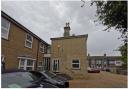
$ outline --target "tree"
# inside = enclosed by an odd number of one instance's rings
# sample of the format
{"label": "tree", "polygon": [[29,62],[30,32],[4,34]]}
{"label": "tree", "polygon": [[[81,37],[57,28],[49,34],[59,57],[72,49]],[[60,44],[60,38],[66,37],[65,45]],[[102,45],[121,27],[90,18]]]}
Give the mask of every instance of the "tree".
{"label": "tree", "polygon": [[122,38],[124,42],[124,44],[123,45],[119,47],[119,51],[121,52],[122,58],[123,59],[125,68],[127,68],[127,45],[128,47],[127,42],[127,34],[128,36],[127,29],[127,1],[94,1],[90,4],[92,5],[95,4],[97,8],[96,13],[97,18],[98,16],[98,20],[96,20],[100,22],[105,26],[106,26],[108,27],[104,30],[107,31],[105,30],[110,30],[111,28],[115,28],[115,30],[117,30],[122,33],[121,37],[119,38]]}
{"label": "tree", "polygon": [[96,13],[97,18],[98,16],[98,21],[99,21],[104,25],[108,27],[104,30],[109,30],[113,27],[117,30],[121,32],[122,33],[122,37],[126,37],[127,27],[127,1],[95,1],[91,3],[92,6],[95,2],[95,4],[97,8]]}
{"label": "tree", "polygon": [[119,47],[119,52],[120,50],[122,57],[123,62],[124,61],[123,67],[126,68],[127,68],[127,43],[125,43],[125,44]]}

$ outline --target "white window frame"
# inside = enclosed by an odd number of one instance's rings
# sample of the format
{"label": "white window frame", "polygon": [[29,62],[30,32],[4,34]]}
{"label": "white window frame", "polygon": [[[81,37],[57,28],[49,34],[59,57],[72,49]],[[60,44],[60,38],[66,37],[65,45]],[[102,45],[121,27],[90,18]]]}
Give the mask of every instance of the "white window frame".
{"label": "white window frame", "polygon": [[115,65],[115,60],[113,60],[111,61],[110,59],[109,64],[111,65]]}
{"label": "white window frame", "polygon": [[3,55],[1,55],[1,70],[4,70],[5,68],[5,56]]}
{"label": "white window frame", "polygon": [[123,62],[120,60],[116,60],[115,62],[115,66],[122,66]]}
{"label": "white window frame", "polygon": [[[26,47],[31,48],[32,48],[33,40],[33,36],[29,35],[31,34],[26,34],[25,46]],[[32,41],[28,40],[27,37],[28,36],[32,37]],[[27,44],[26,46],[26,42],[32,43],[31,44],[31,46],[29,47]]]}
{"label": "white window frame", "polygon": [[[44,65],[44,70],[46,70],[46,68],[45,67],[48,67],[48,70],[50,70],[50,62],[51,62],[50,57],[44,57],[43,64]],[[58,66],[58,69],[59,69],[59,66]],[[58,61],[60,61],[58,60]],[[58,62],[58,63],[60,63]]]}
{"label": "white window frame", "polygon": [[[80,59],[79,58],[76,58],[72,59],[71,63],[72,69],[80,69],[80,63]],[[79,67],[78,68],[74,68],[73,65],[74,64],[79,64]],[[73,60],[78,60],[79,62],[79,63],[73,63]]]}
{"label": "white window frame", "polygon": [[103,61],[99,60],[99,64],[102,64],[102,62]]}
{"label": "white window frame", "polygon": [[[54,72],[59,72],[59,69],[60,69],[60,60],[57,58],[52,60],[52,71],[54,71]],[[56,70],[54,70],[54,65],[56,64],[57,65],[57,69]],[[54,63],[56,63],[54,64]]]}
{"label": "white window frame", "polygon": [[[35,59],[24,57],[18,57],[19,59],[19,64],[18,69],[21,69],[22,66],[24,70],[26,70],[28,66],[29,67],[32,67],[32,71],[33,69],[34,71]],[[27,66],[27,61],[29,60],[33,61],[33,65],[32,66],[28,65]],[[21,65],[21,61],[23,58],[24,62],[25,60],[24,65]]]}
{"label": "white window frame", "polygon": [[[8,26],[8,28],[3,27],[2,24],[2,20],[1,23],[1,37],[7,40],[8,40],[10,27],[10,22],[6,19],[3,17],[1,19],[3,18],[4,19],[9,23]],[[2,35],[2,30],[6,30],[7,32],[6,36]]]}
{"label": "white window frame", "polygon": [[[41,41],[40,46],[40,51],[41,53],[45,53],[45,46]],[[42,49],[44,50],[41,50]]]}
{"label": "white window frame", "polygon": [[1,62],[4,62],[5,60],[5,56],[3,55],[1,55]]}

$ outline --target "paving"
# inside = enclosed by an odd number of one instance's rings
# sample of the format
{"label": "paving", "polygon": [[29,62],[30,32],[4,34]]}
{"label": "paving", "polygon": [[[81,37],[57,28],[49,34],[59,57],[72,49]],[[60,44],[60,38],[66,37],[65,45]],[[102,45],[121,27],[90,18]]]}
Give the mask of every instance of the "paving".
{"label": "paving", "polygon": [[88,78],[86,79],[77,79],[71,80],[69,81],[70,85],[70,88],[126,88],[127,86],[127,77],[128,76],[124,75],[115,74],[107,72],[102,72],[100,73],[90,73],[88,74]]}

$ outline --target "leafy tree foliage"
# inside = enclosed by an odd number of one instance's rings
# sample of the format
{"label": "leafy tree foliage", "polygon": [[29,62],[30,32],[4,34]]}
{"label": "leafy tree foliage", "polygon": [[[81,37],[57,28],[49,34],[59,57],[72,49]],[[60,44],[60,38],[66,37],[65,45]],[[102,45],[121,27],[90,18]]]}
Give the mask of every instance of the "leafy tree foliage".
{"label": "leafy tree foliage", "polygon": [[122,33],[122,36],[123,38],[126,37],[127,29],[127,1],[96,1],[92,2],[92,6],[94,4],[94,2],[97,8],[96,12],[96,16],[97,16],[99,21],[102,22],[103,26],[104,25],[108,27],[104,30],[110,30],[111,27],[115,27],[114,28]]}
{"label": "leafy tree foliage", "polygon": [[120,50],[122,57],[123,62],[124,61],[123,67],[126,68],[127,68],[127,43],[125,43],[125,44],[119,47],[119,52]]}
{"label": "leafy tree foliage", "polygon": [[127,1],[94,1],[90,4],[92,5],[95,4],[97,8],[96,13],[97,18],[98,16],[98,21],[99,21],[105,26],[106,26],[108,27],[104,30],[109,30],[113,27],[114,28],[122,33],[121,38],[123,39],[124,43],[123,45],[119,47],[119,52],[120,50],[122,57],[123,62],[124,60],[124,66],[126,69],[127,65],[127,45],[128,47],[127,42],[127,34],[128,36],[127,29]]}

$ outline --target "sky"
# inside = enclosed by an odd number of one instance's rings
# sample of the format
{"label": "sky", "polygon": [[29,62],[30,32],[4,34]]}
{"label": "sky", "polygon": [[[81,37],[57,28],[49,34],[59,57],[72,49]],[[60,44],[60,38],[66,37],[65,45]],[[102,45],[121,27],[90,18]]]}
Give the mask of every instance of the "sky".
{"label": "sky", "polygon": [[93,56],[99,55],[100,56],[104,55],[104,53],[105,53],[110,56],[115,56],[120,55],[120,52],[119,51],[115,51],[122,43],[122,41],[117,38],[120,37],[121,34],[119,32],[112,29],[111,30],[110,32],[104,31],[103,31],[106,27],[101,24],[98,23],[93,21],[97,19],[96,14],[96,5],[90,6],[90,1],[86,1],[84,6],[82,9],[81,6],[83,3],[80,1],[64,1],[60,0],[52,1],[53,0],[45,1],[47,0],[43,1],[39,0],[40,1],[21,1],[17,0],[19,1],[2,1],[1,4],[1,8],[2,10],[31,31],[48,43],[51,44],[51,42],[50,38],[61,37],[63,36],[64,28],[66,22],[69,22],[70,24],[71,29],[70,34],[73,35],[71,34],[79,35],[88,34],[87,47],[87,53],[88,53]]}

